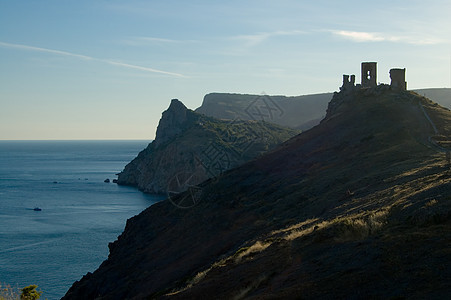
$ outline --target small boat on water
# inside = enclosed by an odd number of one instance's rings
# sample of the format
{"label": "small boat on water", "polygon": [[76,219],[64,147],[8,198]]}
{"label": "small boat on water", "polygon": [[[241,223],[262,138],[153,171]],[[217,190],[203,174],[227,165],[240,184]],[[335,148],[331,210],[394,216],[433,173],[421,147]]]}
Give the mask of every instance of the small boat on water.
{"label": "small boat on water", "polygon": [[36,207],[32,210],[37,211],[42,211],[42,209],[38,207]]}

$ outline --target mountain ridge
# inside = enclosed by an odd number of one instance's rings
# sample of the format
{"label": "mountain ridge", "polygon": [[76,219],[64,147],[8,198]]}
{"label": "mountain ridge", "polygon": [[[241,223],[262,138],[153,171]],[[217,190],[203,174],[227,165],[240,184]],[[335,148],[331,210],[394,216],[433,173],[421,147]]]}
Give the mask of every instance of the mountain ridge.
{"label": "mountain ridge", "polygon": [[[202,104],[194,111],[221,119],[228,119],[232,120],[238,118],[245,120],[263,119],[263,120],[292,128],[303,130],[307,130],[318,124],[325,115],[328,104],[334,94],[334,92],[303,95],[297,96],[240,94],[236,93],[214,93],[205,94]],[[415,89],[411,91],[427,97],[443,106],[451,109],[451,88],[425,88],[423,89]],[[248,110],[254,106],[259,106],[265,109],[265,106],[279,110],[281,114],[269,117],[269,116],[254,115]]]}

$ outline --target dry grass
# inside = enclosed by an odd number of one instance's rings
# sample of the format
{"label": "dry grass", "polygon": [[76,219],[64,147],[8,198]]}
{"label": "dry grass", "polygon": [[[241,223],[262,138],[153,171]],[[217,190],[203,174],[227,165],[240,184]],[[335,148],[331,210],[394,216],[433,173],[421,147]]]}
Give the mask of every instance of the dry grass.
{"label": "dry grass", "polygon": [[236,252],[234,259],[234,262],[237,263],[241,262],[246,256],[249,256],[256,253],[264,251],[265,249],[271,245],[271,242],[264,242],[258,241],[251,246],[250,247],[242,248]]}
{"label": "dry grass", "polygon": [[310,222],[308,227],[295,225],[290,227],[290,229],[284,237],[285,240],[290,241],[317,232],[320,234],[333,237],[337,241],[344,241],[356,239],[362,239],[368,237],[368,236],[377,232],[385,225],[388,212],[388,209],[380,210],[351,215],[337,217],[331,220],[326,220],[319,222],[315,219],[316,222]]}
{"label": "dry grass", "polygon": [[426,203],[425,206],[427,207],[431,207],[437,204],[439,202],[435,199],[432,199]]}
{"label": "dry grass", "polygon": [[342,242],[352,240],[359,240],[364,239],[373,234],[377,233],[386,223],[386,219],[388,212],[387,210],[384,210],[376,212],[371,212],[363,216],[349,217],[338,218],[332,221],[329,226],[334,233],[334,239],[338,242]]}
{"label": "dry grass", "polygon": [[[245,259],[253,254],[261,252],[271,245],[271,242],[265,242],[257,241],[252,245],[248,247],[244,247],[235,252],[235,254],[230,257],[222,259],[212,264],[209,268],[199,272],[191,279],[187,281],[186,285],[182,288],[174,290],[172,292],[165,294],[168,296],[175,295],[180,293],[191,288],[203,280],[212,269],[224,267],[230,263],[240,263]],[[243,295],[248,292],[243,290]],[[236,298],[239,299],[240,297]]]}
{"label": "dry grass", "polygon": [[289,227],[271,232],[272,237],[281,233],[285,233],[295,231],[293,230],[298,230],[315,223],[320,219],[316,218],[312,218],[314,219],[308,219],[302,222],[298,223],[295,224]]}
{"label": "dry grass", "polygon": [[213,266],[203,271],[199,272],[190,280],[189,280],[183,288],[176,289],[164,295],[167,296],[172,296],[178,294],[191,288],[195,285],[199,283],[201,280],[205,278],[205,277],[208,273],[213,267]]}
{"label": "dry grass", "polygon": [[329,222],[325,221],[320,222],[316,223],[311,223],[310,226],[304,227],[302,227],[302,226],[288,232],[284,237],[285,240],[290,241],[310,234],[317,230],[324,228]]}

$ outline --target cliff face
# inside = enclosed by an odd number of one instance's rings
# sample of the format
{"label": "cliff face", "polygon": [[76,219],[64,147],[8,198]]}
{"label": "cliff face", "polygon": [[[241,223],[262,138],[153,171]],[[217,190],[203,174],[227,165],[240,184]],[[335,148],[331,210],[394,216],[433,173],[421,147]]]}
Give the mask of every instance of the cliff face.
{"label": "cliff face", "polygon": [[132,161],[125,168],[118,176],[118,184],[135,186],[147,193],[165,193],[169,191],[177,193],[187,189],[189,185],[195,185],[258,156],[300,132],[265,122],[235,120],[224,121],[202,115],[189,110],[179,101],[174,99],[167,110],[163,113],[157,129],[155,140]]}
{"label": "cliff face", "polygon": [[172,99],[169,107],[166,111],[162,113],[162,117],[157,128],[155,141],[156,141],[155,148],[170,141],[183,132],[189,124],[187,124],[188,120],[188,116],[189,112],[185,105],[177,99]]}
{"label": "cliff face", "polygon": [[[447,267],[451,261],[451,187],[450,166],[445,153],[451,139],[451,112],[412,92],[395,92],[383,87],[336,94],[329,105],[326,118],[317,126],[291,139],[269,153],[197,186],[197,194],[191,190],[156,204],[128,221],[125,230],[115,243],[109,244],[110,256],[97,270],[85,276],[68,291],[64,299],[118,299],[131,298],[222,299],[303,298],[308,299],[329,298],[446,298],[451,288],[451,269]],[[189,209],[180,209],[173,203],[186,197],[196,198],[196,204]]]}

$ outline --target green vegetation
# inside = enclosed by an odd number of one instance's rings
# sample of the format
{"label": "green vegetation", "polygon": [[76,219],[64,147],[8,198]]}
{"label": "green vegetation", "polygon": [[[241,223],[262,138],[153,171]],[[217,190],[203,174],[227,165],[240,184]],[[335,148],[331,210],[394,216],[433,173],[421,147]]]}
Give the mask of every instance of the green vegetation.
{"label": "green vegetation", "polygon": [[38,291],[36,290],[38,286],[36,285],[32,285],[25,287],[21,289],[17,288],[14,288],[9,285],[2,285],[0,282],[0,300],[35,300],[39,299],[42,294],[42,291]]}
{"label": "green vegetation", "polygon": [[39,286],[35,285],[32,285],[22,288],[21,299],[26,300],[34,300],[39,299],[42,294],[41,290],[40,292],[35,289]]}

